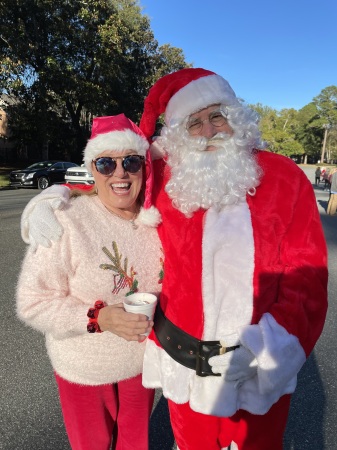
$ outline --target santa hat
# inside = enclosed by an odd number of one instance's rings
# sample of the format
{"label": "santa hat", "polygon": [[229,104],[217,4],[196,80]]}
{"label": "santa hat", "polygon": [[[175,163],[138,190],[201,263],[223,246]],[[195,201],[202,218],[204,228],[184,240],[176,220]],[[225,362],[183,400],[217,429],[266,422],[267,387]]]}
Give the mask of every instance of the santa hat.
{"label": "santa hat", "polygon": [[145,185],[145,197],[143,205],[138,216],[137,221],[149,226],[157,226],[161,221],[159,212],[152,204],[151,198],[152,198],[153,177],[152,164],[148,141],[140,128],[123,114],[114,116],[98,117],[93,119],[91,136],[83,152],[83,160],[88,171],[92,172],[92,160],[106,150],[111,150],[115,152],[122,152],[126,150],[134,150],[138,155],[145,156],[145,174],[146,178]]}
{"label": "santa hat", "polygon": [[211,71],[200,68],[187,68],[167,75],[159,79],[150,90],[148,95],[144,103],[144,111],[140,123],[140,127],[148,139],[154,134],[156,122],[161,113],[165,113],[165,121],[168,126],[181,123],[190,115],[213,104],[224,104],[228,106],[235,105],[239,103],[238,99],[229,84],[225,79]]}

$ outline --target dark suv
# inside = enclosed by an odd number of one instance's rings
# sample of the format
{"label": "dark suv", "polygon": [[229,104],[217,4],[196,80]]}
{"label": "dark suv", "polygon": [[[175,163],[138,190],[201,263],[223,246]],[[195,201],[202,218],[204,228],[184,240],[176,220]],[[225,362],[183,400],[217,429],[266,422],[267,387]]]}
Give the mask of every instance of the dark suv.
{"label": "dark suv", "polygon": [[65,175],[68,168],[78,166],[77,164],[70,162],[56,161],[51,160],[35,163],[25,169],[12,171],[10,174],[10,186],[17,187],[37,187],[41,189],[45,189],[55,183],[65,183]]}

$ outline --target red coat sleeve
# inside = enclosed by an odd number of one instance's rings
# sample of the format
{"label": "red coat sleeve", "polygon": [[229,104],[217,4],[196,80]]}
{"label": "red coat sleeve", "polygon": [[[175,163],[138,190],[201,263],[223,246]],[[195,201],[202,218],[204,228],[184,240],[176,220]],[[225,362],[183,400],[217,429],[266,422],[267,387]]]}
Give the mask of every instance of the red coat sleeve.
{"label": "red coat sleeve", "polygon": [[270,312],[279,325],[283,326],[289,333],[297,336],[307,356],[312,350],[323,329],[327,310],[327,283],[328,277],[326,244],[314,193],[312,186],[304,172],[289,159],[262,151],[259,157],[264,173],[261,185],[257,190],[256,197],[249,200],[252,213],[253,230],[256,248],[255,263],[256,268],[254,279],[255,302],[253,323],[257,323],[264,312]]}

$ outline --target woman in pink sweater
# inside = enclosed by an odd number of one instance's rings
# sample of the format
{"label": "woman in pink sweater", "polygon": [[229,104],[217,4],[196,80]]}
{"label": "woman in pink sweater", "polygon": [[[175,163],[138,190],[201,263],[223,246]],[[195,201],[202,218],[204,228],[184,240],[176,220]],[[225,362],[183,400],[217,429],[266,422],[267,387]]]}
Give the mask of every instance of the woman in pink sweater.
{"label": "woman in pink sweater", "polygon": [[[116,450],[148,450],[148,424],[155,391],[142,387],[141,376],[145,339],[143,335],[152,328],[153,322],[143,315],[128,313],[123,309],[122,301],[125,296],[136,291],[157,294],[161,291],[162,257],[159,239],[155,228],[144,224],[156,225],[159,219],[156,209],[141,207],[144,193],[151,183],[148,169],[145,184],[145,158],[148,148],[148,142],[138,127],[123,115],[94,119],[91,138],[84,151],[84,161],[96,180],[92,191],[71,191],[70,200],[64,208],[55,212],[65,231],[60,239],[49,247],[28,248],[23,264],[17,288],[17,311],[19,318],[29,325],[45,334],[47,351],[56,377],[65,424],[72,450],[109,450],[112,443]],[[151,162],[146,157],[147,170]]]}

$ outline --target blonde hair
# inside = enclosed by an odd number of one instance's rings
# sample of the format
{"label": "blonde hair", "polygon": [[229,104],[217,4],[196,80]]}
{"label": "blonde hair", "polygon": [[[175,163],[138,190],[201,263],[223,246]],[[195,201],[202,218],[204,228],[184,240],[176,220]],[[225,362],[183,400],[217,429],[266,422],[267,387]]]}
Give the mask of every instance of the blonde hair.
{"label": "blonde hair", "polygon": [[86,190],[79,188],[71,189],[70,196],[70,198],[75,198],[83,195],[94,196],[92,195],[97,195],[97,190],[95,185],[90,189]]}

